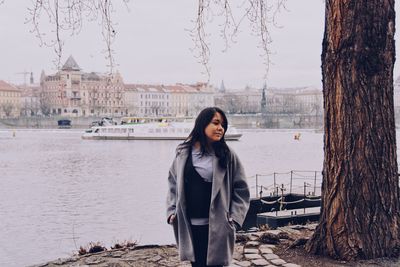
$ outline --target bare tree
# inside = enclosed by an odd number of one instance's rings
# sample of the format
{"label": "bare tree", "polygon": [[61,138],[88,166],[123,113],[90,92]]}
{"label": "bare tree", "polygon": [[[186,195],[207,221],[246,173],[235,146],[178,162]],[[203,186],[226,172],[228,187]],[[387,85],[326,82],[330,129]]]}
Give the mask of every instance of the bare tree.
{"label": "bare tree", "polygon": [[6,117],[10,117],[15,107],[11,102],[6,102],[2,104],[1,107]]}
{"label": "bare tree", "polygon": [[322,63],[325,126],[322,201],[320,222],[313,236],[307,245],[308,251],[345,260],[364,259],[396,255],[400,244],[399,188],[396,148],[396,139],[393,98],[393,68],[395,60],[395,19],[394,0],[343,1],[339,0],[326,0],[326,22],[323,42]]}
{"label": "bare tree", "polygon": [[42,114],[42,115],[46,116],[50,115],[51,111],[51,105],[49,97],[45,92],[41,92],[39,96],[39,107]]}

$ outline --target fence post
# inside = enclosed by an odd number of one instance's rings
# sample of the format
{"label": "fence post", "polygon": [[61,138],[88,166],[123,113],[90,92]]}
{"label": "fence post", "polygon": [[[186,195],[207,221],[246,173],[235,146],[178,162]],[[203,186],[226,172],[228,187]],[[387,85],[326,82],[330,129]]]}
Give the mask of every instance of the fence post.
{"label": "fence post", "polygon": [[317,171],[315,171],[314,184],[314,194],[312,195],[316,196],[316,183]]}
{"label": "fence post", "polygon": [[307,184],[308,183],[304,182],[304,208],[303,212],[305,215],[306,211],[306,207],[305,209],[306,202],[305,204],[306,196],[306,192]]}
{"label": "fence post", "polygon": [[291,171],[291,175],[290,184],[290,195],[292,192],[292,183],[293,175],[293,171]]}
{"label": "fence post", "polygon": [[256,174],[256,198],[258,198],[258,174]]}

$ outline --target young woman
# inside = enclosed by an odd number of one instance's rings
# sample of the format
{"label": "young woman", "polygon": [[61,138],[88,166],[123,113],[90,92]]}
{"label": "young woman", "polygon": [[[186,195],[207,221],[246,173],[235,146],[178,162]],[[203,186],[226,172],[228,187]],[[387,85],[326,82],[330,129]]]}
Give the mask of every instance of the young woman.
{"label": "young woman", "polygon": [[169,171],[168,182],[169,188],[167,198],[167,222],[173,225],[175,236],[179,250],[180,259],[191,261],[193,267],[219,266],[229,265],[232,259],[235,240],[235,227],[240,227],[244,221],[249,205],[249,190],[245,178],[244,170],[237,156],[225,143],[224,136],[228,126],[228,122],[226,116],[222,110],[216,107],[211,107],[201,111],[196,120],[194,128],[186,140],[178,146],[176,156]]}

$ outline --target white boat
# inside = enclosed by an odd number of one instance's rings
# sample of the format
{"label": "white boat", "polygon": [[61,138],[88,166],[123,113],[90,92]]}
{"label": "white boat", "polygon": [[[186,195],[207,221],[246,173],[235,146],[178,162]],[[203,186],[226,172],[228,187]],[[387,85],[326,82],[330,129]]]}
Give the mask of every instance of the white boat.
{"label": "white boat", "polygon": [[[94,126],[87,130],[85,132],[82,136],[83,139],[98,140],[185,140],[193,129],[194,123],[188,122],[151,122],[149,123],[128,124],[116,125]],[[237,131],[236,128],[229,126],[228,130],[225,134],[225,140],[238,140],[241,138],[242,134]]]}

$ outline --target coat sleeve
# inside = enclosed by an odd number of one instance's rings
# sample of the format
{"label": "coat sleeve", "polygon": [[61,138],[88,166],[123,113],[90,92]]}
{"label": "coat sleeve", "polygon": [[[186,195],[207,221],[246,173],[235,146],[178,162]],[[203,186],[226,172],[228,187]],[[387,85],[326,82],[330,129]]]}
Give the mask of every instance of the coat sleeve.
{"label": "coat sleeve", "polygon": [[231,171],[232,177],[232,192],[230,208],[230,215],[233,220],[238,224],[242,226],[246,216],[249,207],[250,201],[250,194],[248,184],[247,185],[244,169],[239,159],[236,154],[232,150],[232,173]]}
{"label": "coat sleeve", "polygon": [[176,167],[175,169],[176,161],[176,157],[170,168],[168,176],[168,188],[166,205],[167,207],[167,221],[168,223],[168,219],[171,215],[176,213],[176,203],[177,197],[176,190],[177,192],[176,171]]}

